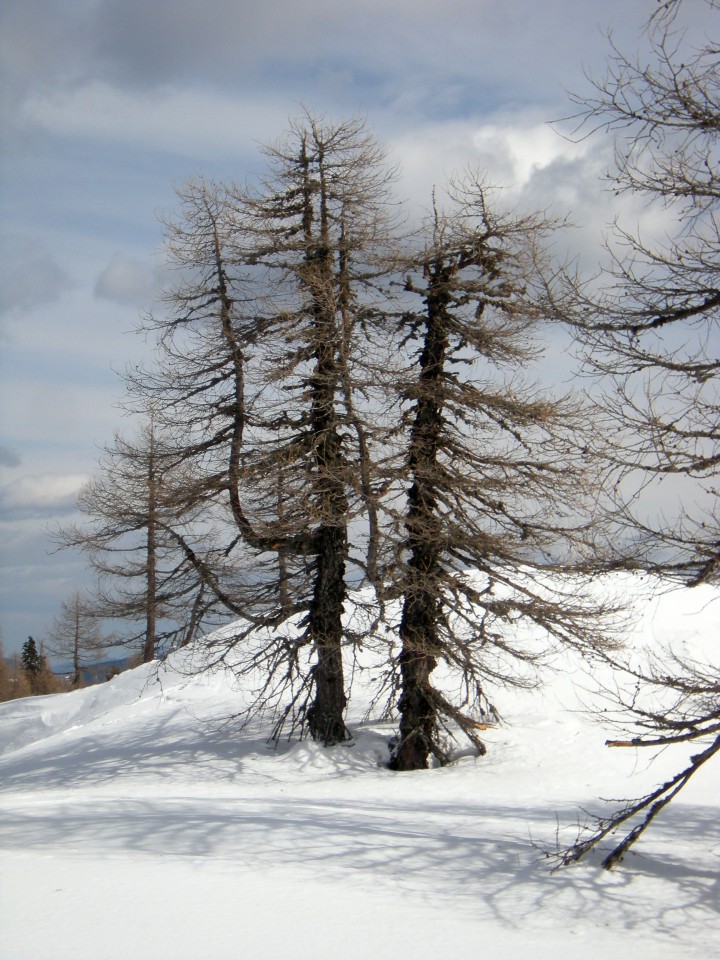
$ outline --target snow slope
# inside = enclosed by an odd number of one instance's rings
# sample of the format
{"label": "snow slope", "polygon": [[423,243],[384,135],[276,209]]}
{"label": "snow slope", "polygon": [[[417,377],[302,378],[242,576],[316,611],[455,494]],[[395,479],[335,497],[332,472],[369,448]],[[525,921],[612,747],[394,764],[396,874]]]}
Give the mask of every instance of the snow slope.
{"label": "snow slope", "polygon": [[[4,960],[218,960],[408,958],[597,958],[637,956],[646,960],[694,960],[717,955],[720,939],[718,800],[720,769],[704,769],[615,873],[607,873],[593,860],[554,874],[542,852],[553,847],[557,833],[570,840],[581,807],[602,810],[598,796],[624,797],[642,794],[682,760],[680,756],[605,748],[607,733],[580,709],[592,696],[593,680],[572,662],[539,693],[507,693],[495,699],[507,723],[488,733],[489,754],[480,760],[465,756],[447,768],[395,775],[383,767],[392,726],[370,722],[355,723],[355,745],[328,749],[306,742],[267,748],[267,723],[255,722],[243,730],[222,721],[245,702],[225,670],[187,679],[179,657],[160,668],[142,667],[103,685],[63,695],[0,704],[0,954]],[[671,639],[686,652],[716,640],[720,590],[675,591],[652,601],[639,600],[635,642]]]}

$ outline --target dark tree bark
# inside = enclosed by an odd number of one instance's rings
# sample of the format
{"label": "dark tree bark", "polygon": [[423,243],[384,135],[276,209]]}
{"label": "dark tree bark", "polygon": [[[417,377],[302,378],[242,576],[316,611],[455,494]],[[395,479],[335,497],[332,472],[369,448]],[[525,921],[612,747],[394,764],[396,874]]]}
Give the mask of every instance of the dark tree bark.
{"label": "dark tree bark", "polygon": [[[408,454],[397,476],[408,483],[398,584],[403,600],[399,654],[400,728],[389,766],[397,770],[423,769],[433,760],[445,764],[451,755],[445,741],[461,732],[481,755],[486,750],[477,733],[494,718],[485,688],[499,684],[533,685],[542,647],[522,646],[517,628],[523,622],[533,626],[549,648],[558,642],[589,650],[606,643],[600,624],[603,612],[575,567],[584,541],[582,513],[591,501],[582,500],[592,487],[589,465],[583,463],[582,422],[573,403],[541,394],[535,386],[507,374],[527,365],[534,352],[533,333],[544,317],[545,278],[551,274],[538,243],[553,225],[537,217],[515,218],[491,211],[484,185],[471,180],[456,187],[450,214],[436,213],[428,228],[426,248],[409,267],[405,291],[423,300],[423,309],[405,313],[408,340],[419,352],[402,397],[411,402]],[[432,676],[441,662],[464,696],[447,696]],[[549,583],[548,570],[561,573],[569,589]]]}
{"label": "dark tree bark", "polygon": [[430,678],[443,649],[438,637],[439,591],[439,567],[442,551],[441,531],[436,515],[437,503],[431,479],[436,473],[443,428],[443,379],[448,328],[446,312],[450,300],[443,283],[444,264],[436,261],[428,270],[427,313],[424,344],[419,363],[420,391],[410,438],[409,467],[412,483],[408,495],[407,531],[408,571],[400,630],[402,649],[400,660],[402,691],[399,704],[401,718],[398,744],[391,762],[392,769],[409,770],[425,768],[437,741],[437,710]]}
{"label": "dark tree bark", "polygon": [[150,434],[147,471],[147,483],[148,503],[146,549],[146,617],[145,636],[143,646],[143,663],[149,663],[155,659],[157,630],[157,576],[158,510],[158,483],[155,444],[155,438]]}
{"label": "dark tree bark", "polygon": [[[188,466],[191,480],[178,500],[179,513],[196,511],[225,527],[222,547],[203,541],[200,523],[172,530],[187,560],[195,565],[204,588],[250,625],[270,628],[265,645],[242,660],[235,653],[243,638],[219,640],[210,657],[235,657],[238,670],[263,671],[268,675],[256,708],[275,709],[290,731],[304,729],[326,745],[346,741],[343,614],[349,562],[356,574],[364,566],[348,542],[348,525],[370,515],[369,577],[374,576],[377,529],[371,493],[371,463],[365,420],[372,385],[365,381],[360,406],[358,376],[364,365],[363,339],[380,309],[369,310],[377,278],[391,269],[386,187],[390,178],[380,150],[358,121],[329,125],[308,115],[293,123],[287,137],[266,149],[270,169],[256,189],[193,183],[181,191],[182,215],[168,226],[170,250],[189,278],[168,294],[169,316],[150,319],[161,349],[157,368],[133,376],[133,386],[171,430],[176,422],[177,461]],[[357,319],[365,311],[363,331]]]}

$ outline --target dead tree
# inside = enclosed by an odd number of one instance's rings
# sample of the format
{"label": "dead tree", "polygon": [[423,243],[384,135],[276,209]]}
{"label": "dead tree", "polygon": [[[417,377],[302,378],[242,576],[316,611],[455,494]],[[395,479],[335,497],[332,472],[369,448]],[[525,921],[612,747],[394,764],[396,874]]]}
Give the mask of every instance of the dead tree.
{"label": "dead tree", "polygon": [[103,636],[97,615],[91,604],[76,590],[61,606],[61,612],[55,619],[51,628],[47,645],[47,651],[72,664],[71,685],[76,688],[83,684],[83,669],[98,661],[99,657],[113,642],[111,638]]}
{"label": "dead tree", "polygon": [[[611,869],[622,861],[627,852],[663,810],[680,792],[698,770],[720,752],[720,672],[716,667],[674,654],[671,649],[650,656],[647,665],[642,667],[611,659],[610,663],[624,680],[605,690],[604,723],[612,718],[624,730],[624,736],[606,741],[609,748],[646,748],[657,751],[671,747],[685,752],[686,756],[677,772],[639,798],[626,801],[611,811],[594,817],[582,827],[575,842],[556,853],[559,864],[568,865],[579,860],[601,843],[611,841],[614,845],[601,861],[604,869]],[[614,703],[614,710],[608,708],[608,703]]]}
{"label": "dead tree", "polygon": [[[574,310],[572,317],[589,367],[605,379],[604,430],[616,438],[612,457],[621,509],[615,565],[644,568],[695,586],[720,582],[720,514],[718,504],[720,453],[720,357],[717,338],[720,319],[720,64],[717,53],[717,2],[703,0],[707,32],[695,32],[693,20],[683,24],[684,0],[663,3],[647,25],[647,49],[634,57],[612,49],[606,76],[596,82],[590,96],[578,98],[582,134],[614,134],[616,163],[610,174],[616,192],[644,199],[651,209],[668,209],[672,216],[671,234],[654,241],[615,223],[616,240],[602,288],[569,281]],[[648,668],[640,669],[619,657],[612,662],[621,675],[634,680],[622,700],[629,728],[624,742],[654,748],[696,741],[703,746],[681,773],[637,801],[628,801],[563,855],[564,862],[577,860],[607,836],[629,830],[603,863],[613,867],[699,767],[720,749],[717,738],[720,703],[717,666],[687,662],[670,649],[662,662],[651,656]],[[647,505],[664,501],[667,507],[660,516]],[[653,707],[639,705],[650,695]]]}
{"label": "dead tree", "polygon": [[61,547],[79,548],[85,553],[98,579],[92,603],[95,616],[128,624],[138,621],[142,626],[139,632],[126,627],[117,634],[116,643],[140,648],[143,663],[154,660],[160,646],[165,650],[185,643],[212,622],[213,599],[204,589],[195,569],[167,531],[169,526],[180,525],[175,489],[186,486],[187,472],[172,465],[167,440],[150,419],[141,426],[133,440],[116,435],[114,444],[106,450],[93,477],[80,492],[77,503],[84,521],[59,529],[54,538]]}
{"label": "dead tree", "polygon": [[[256,188],[195,183],[182,189],[180,217],[168,225],[170,254],[185,275],[167,297],[168,313],[148,321],[158,338],[158,360],[153,368],[132,374],[132,386],[177,439],[177,461],[191,466],[192,480],[178,499],[178,513],[199,508],[225,540],[221,549],[209,546],[200,524],[172,532],[210,591],[249,627],[230,642],[225,637],[210,655],[233,658],[253,628],[266,627],[266,642],[253,652],[244,649],[241,668],[265,674],[258,701],[278,703],[289,689],[291,729],[306,727],[313,737],[328,745],[346,740],[342,617],[347,588],[347,563],[367,572],[364,558],[349,549],[347,528],[354,518],[365,517],[372,571],[376,534],[370,474],[371,421],[368,331],[381,323],[382,310],[374,285],[390,268],[391,230],[387,187],[392,178],[380,150],[359,121],[329,124],[307,115],[292,124],[286,138],[266,149],[269,171]],[[215,567],[219,556],[226,565],[222,576]]]}
{"label": "dead tree", "polygon": [[[400,732],[390,765],[396,770],[426,768],[431,757],[445,763],[451,754],[443,735],[461,732],[483,753],[479,731],[494,716],[487,692],[498,684],[531,685],[535,666],[551,646],[562,643],[590,651],[606,643],[599,626],[602,610],[573,566],[580,558],[593,475],[583,451],[581,411],[571,398],[552,398],[522,375],[537,352],[535,336],[544,318],[544,265],[540,246],[553,225],[536,216],[511,217],[491,209],[488,189],[472,178],[454,188],[448,213],[437,212],[424,231],[426,239],[407,273],[404,290],[423,304],[408,311],[403,322],[417,359],[406,380],[404,411],[409,430],[409,446],[398,476],[408,489],[397,581],[403,600],[400,628]],[[431,676],[441,663],[449,688],[462,693],[450,695]]]}

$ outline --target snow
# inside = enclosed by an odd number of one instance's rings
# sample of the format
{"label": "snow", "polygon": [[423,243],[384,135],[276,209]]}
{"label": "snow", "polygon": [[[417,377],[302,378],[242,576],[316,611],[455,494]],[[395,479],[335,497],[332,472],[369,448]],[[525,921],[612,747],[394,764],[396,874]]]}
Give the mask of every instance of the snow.
{"label": "snow", "polygon": [[[609,732],[585,712],[595,684],[579,663],[566,659],[540,692],[505,692],[495,699],[506,722],[487,734],[487,757],[462,756],[449,767],[397,775],[383,766],[393,725],[361,720],[362,705],[350,709],[355,744],[327,749],[310,742],[283,743],[276,751],[267,746],[268,720],[256,720],[242,730],[227,720],[245,701],[224,668],[188,679],[182,654],[160,667],[144,666],[102,685],[55,697],[32,698],[0,705],[0,948],[3,960],[163,960],[374,958],[381,960],[491,957],[495,960],[630,957],[682,960],[716,955],[720,942],[718,799],[720,770],[707,765],[656,822],[619,869],[609,874],[598,867],[602,855],[555,873],[543,852],[553,849],[558,834],[569,841],[583,809],[602,810],[601,797],[638,797],[683,761],[681,755],[604,747]],[[634,644],[672,642],[687,653],[715,641],[720,590],[702,589],[669,592],[650,601],[637,596]]]}

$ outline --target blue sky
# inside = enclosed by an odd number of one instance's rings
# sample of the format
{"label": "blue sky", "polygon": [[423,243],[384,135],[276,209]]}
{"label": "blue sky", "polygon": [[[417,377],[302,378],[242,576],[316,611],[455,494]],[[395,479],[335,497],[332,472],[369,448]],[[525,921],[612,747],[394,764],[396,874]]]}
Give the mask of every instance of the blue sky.
{"label": "blue sky", "polygon": [[100,449],[124,423],[116,406],[123,393],[118,372],[147,353],[143,340],[131,332],[139,313],[151,306],[163,273],[161,212],[173,209],[173,186],[195,174],[241,180],[262,170],[258,144],[277,138],[302,105],[335,119],[360,114],[401,167],[399,195],[427,205],[432,186],[469,164],[484,168],[512,203],[570,214],[578,226],[569,242],[590,258],[609,211],[601,173],[610,163],[612,145],[605,136],[574,144],[546,123],[573,111],[566,90],[587,91],[583,70],[602,73],[609,29],[622,49],[633,50],[654,0],[307,0],[203,0],[2,0],[0,8],[3,132],[0,162],[0,519],[0,619],[6,651],[17,650],[29,633],[41,640],[64,599],[86,579],[83,557],[53,553],[46,530],[71,518],[76,491],[93,470]]}

